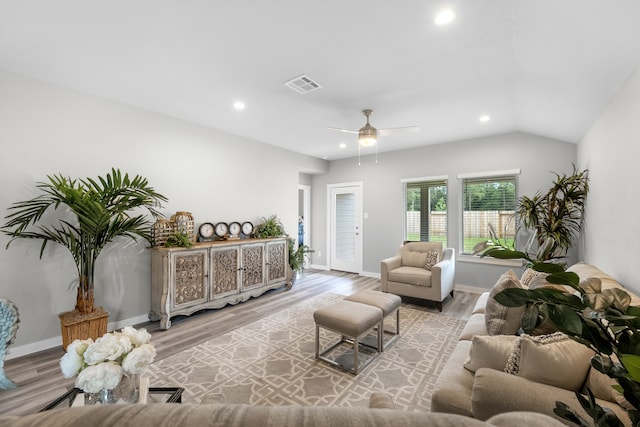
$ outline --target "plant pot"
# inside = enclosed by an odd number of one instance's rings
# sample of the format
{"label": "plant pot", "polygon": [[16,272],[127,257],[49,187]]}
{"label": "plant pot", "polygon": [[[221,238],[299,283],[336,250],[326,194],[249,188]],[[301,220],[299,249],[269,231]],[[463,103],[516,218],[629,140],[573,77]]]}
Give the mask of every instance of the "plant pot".
{"label": "plant pot", "polygon": [[63,349],[66,349],[68,345],[76,339],[81,340],[91,338],[95,340],[103,335],[107,332],[108,322],[108,312],[101,307],[97,307],[93,312],[84,314],[80,313],[75,310],[59,314],[63,344]]}

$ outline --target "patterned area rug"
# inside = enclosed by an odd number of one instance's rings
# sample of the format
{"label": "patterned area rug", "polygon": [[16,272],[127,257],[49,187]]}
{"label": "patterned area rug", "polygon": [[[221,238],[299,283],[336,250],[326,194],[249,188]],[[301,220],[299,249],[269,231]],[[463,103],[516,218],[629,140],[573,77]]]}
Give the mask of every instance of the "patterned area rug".
{"label": "patterned area rug", "polygon": [[[428,411],[435,380],[456,344],[465,322],[449,316],[401,307],[401,336],[356,377],[314,358],[315,326],[312,315],[315,309],[343,297],[335,294],[323,294],[219,337],[154,363],[147,371],[151,384],[158,387],[179,385],[184,386],[183,403],[220,402],[275,406],[280,405],[367,406],[369,397],[374,390],[392,394],[398,409]],[[338,340],[337,334],[322,334],[322,345],[326,346]],[[387,329],[395,328],[393,321],[385,322]]]}

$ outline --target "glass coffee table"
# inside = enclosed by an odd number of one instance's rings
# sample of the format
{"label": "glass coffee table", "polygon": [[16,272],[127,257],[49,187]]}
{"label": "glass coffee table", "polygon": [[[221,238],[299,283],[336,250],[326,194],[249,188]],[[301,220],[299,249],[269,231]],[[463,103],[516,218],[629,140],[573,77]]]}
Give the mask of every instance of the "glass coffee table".
{"label": "glass coffee table", "polygon": [[[185,388],[179,387],[149,387],[147,396],[146,403],[182,403],[182,394]],[[38,412],[41,412],[53,409],[71,407],[78,395],[83,393],[82,389],[73,388],[55,400],[50,403]]]}

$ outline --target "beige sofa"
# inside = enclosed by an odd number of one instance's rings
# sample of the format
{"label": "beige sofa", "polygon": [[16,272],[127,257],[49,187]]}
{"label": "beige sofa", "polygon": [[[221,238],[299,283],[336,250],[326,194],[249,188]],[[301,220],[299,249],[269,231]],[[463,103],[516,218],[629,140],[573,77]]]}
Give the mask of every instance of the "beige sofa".
{"label": "beige sofa", "polygon": [[268,407],[224,404],[220,405],[208,404],[199,405],[170,403],[141,405],[109,405],[60,409],[24,416],[0,416],[0,426],[23,427],[76,427],[84,426],[101,427],[138,427],[223,426],[248,427],[263,426],[296,427],[312,426],[343,427],[355,426],[406,427],[424,426],[439,427],[473,427],[488,426],[557,427],[562,425],[551,418],[540,414],[523,412],[517,412],[496,416],[485,422],[458,415],[402,411],[393,408],[393,404],[387,395],[373,394],[370,400],[370,408],[352,407],[298,407],[292,406]]}
{"label": "beige sofa", "polygon": [[[442,303],[448,295],[453,296],[453,292],[455,280],[455,254],[453,248],[443,248],[442,242],[408,242],[401,247],[398,254],[394,256],[381,261],[381,291],[398,295],[434,301],[438,309],[442,312]],[[437,262],[425,269],[425,264],[429,262],[429,255],[434,253],[438,255]]]}
{"label": "beige sofa", "polygon": [[[474,309],[473,314],[465,327],[453,352],[436,382],[436,388],[432,396],[431,411],[458,414],[485,420],[497,414],[514,411],[532,411],[554,416],[553,409],[558,400],[582,412],[583,417],[590,419],[582,409],[573,391],[537,382],[490,367],[482,367],[473,372],[464,367],[465,363],[469,364],[473,338],[477,336],[485,340],[488,333],[485,317],[485,309],[489,300],[489,292],[485,292],[479,299]],[[592,390],[601,389],[607,399],[597,398],[599,404],[610,408],[628,425],[629,420],[625,409],[619,405],[620,401],[610,391],[610,386],[614,381],[587,365],[585,377],[578,380]],[[612,287],[622,287],[617,281],[594,266],[578,262],[567,270],[577,273],[581,280],[591,277],[597,277],[601,279],[603,290]],[[632,294],[632,305],[640,305],[640,299]],[[584,350],[589,350],[576,343],[572,343]]]}

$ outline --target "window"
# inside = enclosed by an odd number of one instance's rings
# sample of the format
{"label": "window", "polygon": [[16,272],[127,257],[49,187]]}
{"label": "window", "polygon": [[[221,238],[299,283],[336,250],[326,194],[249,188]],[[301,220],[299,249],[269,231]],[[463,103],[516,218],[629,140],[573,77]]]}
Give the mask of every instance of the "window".
{"label": "window", "polygon": [[447,247],[447,177],[437,177],[435,178],[423,178],[403,180],[405,221],[404,230],[404,241],[423,241],[442,242],[444,247]]}
{"label": "window", "polygon": [[490,239],[490,231],[491,227],[499,239],[504,243],[511,246],[515,237],[515,212],[517,197],[517,176],[520,170],[497,172],[481,176],[473,175],[460,175],[462,186],[462,222],[461,231],[462,239],[462,254],[473,254],[475,245]]}

